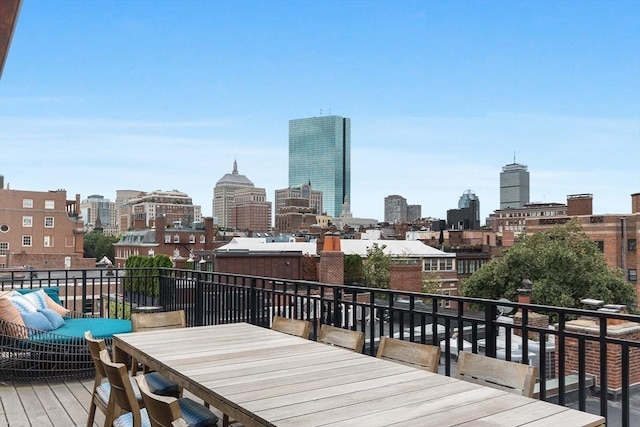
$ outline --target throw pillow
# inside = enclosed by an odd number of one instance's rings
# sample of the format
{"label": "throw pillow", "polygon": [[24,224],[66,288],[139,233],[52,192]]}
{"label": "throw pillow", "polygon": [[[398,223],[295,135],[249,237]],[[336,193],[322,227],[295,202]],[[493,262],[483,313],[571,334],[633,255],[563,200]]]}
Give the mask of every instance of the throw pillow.
{"label": "throw pillow", "polygon": [[15,290],[23,295],[40,290],[42,290],[58,304],[62,306],[62,302],[59,297],[59,288],[56,286],[49,286],[41,288],[20,288]]}
{"label": "throw pillow", "polygon": [[0,318],[10,323],[17,325],[17,327],[9,327],[7,324],[2,332],[17,338],[27,338],[26,331],[24,328],[24,323],[16,306],[11,302],[9,298],[0,298]]}
{"label": "throw pillow", "polygon": [[22,318],[24,323],[27,328],[32,329],[38,331],[50,331],[54,329],[52,325],[44,314],[37,312],[33,313],[21,313]]}
{"label": "throw pillow", "polygon": [[42,289],[25,294],[23,294],[24,298],[28,300],[36,309],[42,309],[47,308],[45,299],[46,295]]}
{"label": "throw pillow", "polygon": [[45,295],[46,308],[48,308],[53,310],[61,316],[64,317],[68,315],[70,310],[67,309],[61,305],[55,302],[56,301],[49,296],[50,295]]}
{"label": "throw pillow", "polygon": [[54,329],[57,329],[65,324],[65,321],[62,316],[52,309],[46,308],[44,309],[39,309],[38,312],[43,314],[52,325]]}
{"label": "throw pillow", "polygon": [[13,292],[10,298],[12,303],[14,304],[21,314],[26,313],[32,313],[37,312],[36,307],[27,299],[22,295],[16,292]]}

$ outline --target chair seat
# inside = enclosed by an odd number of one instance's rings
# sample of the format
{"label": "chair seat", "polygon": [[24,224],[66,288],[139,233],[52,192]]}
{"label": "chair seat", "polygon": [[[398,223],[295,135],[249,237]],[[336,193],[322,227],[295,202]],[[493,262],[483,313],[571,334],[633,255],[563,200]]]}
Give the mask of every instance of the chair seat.
{"label": "chair seat", "polygon": [[[189,427],[213,427],[217,425],[218,417],[202,405],[188,398],[180,398],[178,401],[183,418]],[[133,417],[132,413],[128,412],[117,418],[113,423],[113,427],[129,427],[133,425]],[[141,416],[141,427],[151,427],[151,423],[146,408],[142,408],[140,412]]]}
{"label": "chair seat", "polygon": [[[145,376],[152,392],[159,395],[166,396],[179,397],[180,393],[180,390],[178,385],[170,381],[160,374],[156,372],[150,372],[152,373],[145,374]],[[105,406],[108,404],[109,397],[111,388],[109,382],[105,382],[96,389],[96,393]],[[130,379],[136,400],[141,403],[142,401],[142,396],[137,382],[134,377],[130,377]]]}
{"label": "chair seat", "polygon": [[[149,388],[152,393],[164,396],[180,397],[180,389],[179,385],[171,381],[164,376],[156,372],[148,372],[145,376]],[[137,388],[133,389],[136,390]],[[136,396],[137,399],[137,393]]]}
{"label": "chair seat", "polygon": [[[128,412],[116,418],[113,422],[113,427],[129,427],[133,426],[133,416],[131,412]],[[141,427],[152,427],[148,414],[145,408],[140,409],[141,421]]]}
{"label": "chair seat", "polygon": [[178,401],[183,418],[189,427],[209,427],[216,426],[218,421],[218,417],[203,405],[188,398],[180,398]]}

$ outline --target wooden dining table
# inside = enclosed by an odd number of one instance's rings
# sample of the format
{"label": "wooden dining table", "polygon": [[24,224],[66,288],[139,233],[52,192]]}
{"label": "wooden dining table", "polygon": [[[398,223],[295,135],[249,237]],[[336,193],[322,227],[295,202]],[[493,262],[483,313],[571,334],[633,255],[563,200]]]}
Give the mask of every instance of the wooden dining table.
{"label": "wooden dining table", "polygon": [[606,420],[600,416],[478,385],[381,359],[245,323],[149,331],[114,335],[114,360],[125,362],[131,355],[147,366],[163,374],[209,404],[246,426],[413,426],[450,426],[457,425],[480,426],[603,426]]}

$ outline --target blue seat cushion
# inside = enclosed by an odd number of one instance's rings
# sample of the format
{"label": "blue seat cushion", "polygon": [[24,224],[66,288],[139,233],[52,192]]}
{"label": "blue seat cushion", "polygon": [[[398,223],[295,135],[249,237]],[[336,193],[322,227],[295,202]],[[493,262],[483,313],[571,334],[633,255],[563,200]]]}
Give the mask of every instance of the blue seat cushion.
{"label": "blue seat cushion", "polygon": [[[113,427],[133,427],[133,416],[131,412],[128,412],[115,419],[113,423]],[[150,420],[147,413],[146,408],[142,408],[140,412],[141,418],[141,427],[152,427]]]}
{"label": "blue seat cushion", "polygon": [[152,393],[164,396],[172,396],[176,398],[180,396],[180,389],[179,385],[171,381],[162,375],[157,372],[150,372],[145,374],[145,378],[149,387],[149,388]]}
{"label": "blue seat cushion", "polygon": [[[96,388],[96,393],[99,398],[104,404],[105,406],[108,404],[111,388],[111,384],[107,381],[102,383],[102,384]],[[141,393],[139,389],[138,384],[134,377],[130,377],[130,379],[136,400],[141,403],[143,402]]]}
{"label": "blue seat cushion", "polygon": [[182,417],[190,427],[208,427],[217,426],[218,418],[216,415],[203,405],[188,398],[179,398],[178,402],[182,413]]}
{"label": "blue seat cushion", "polygon": [[30,341],[46,343],[73,341],[73,339],[80,339],[84,340],[84,335],[85,331],[90,331],[95,338],[99,339],[110,338],[115,334],[132,332],[131,324],[131,320],[96,318],[65,318],[65,324],[54,331],[47,333],[35,334],[30,337]]}

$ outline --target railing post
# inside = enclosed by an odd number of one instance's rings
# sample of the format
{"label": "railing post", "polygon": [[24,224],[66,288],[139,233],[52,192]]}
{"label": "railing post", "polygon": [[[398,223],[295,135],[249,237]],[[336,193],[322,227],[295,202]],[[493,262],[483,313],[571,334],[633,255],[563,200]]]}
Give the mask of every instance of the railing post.
{"label": "railing post", "polygon": [[333,300],[334,305],[333,322],[334,326],[338,327],[342,327],[342,311],[340,305],[340,301],[342,297],[341,289],[337,287],[333,287]]}
{"label": "railing post", "polygon": [[493,303],[489,303],[485,310],[485,353],[487,356],[495,358],[496,356],[496,329],[497,309],[497,305]]}
{"label": "railing post", "polygon": [[251,324],[256,325],[257,323],[257,306],[258,308],[257,299],[257,291],[256,293],[257,279],[253,276],[250,283],[249,298],[249,302],[248,306],[249,310],[249,318]]}
{"label": "railing post", "polygon": [[194,325],[199,326],[204,325],[203,318],[204,320],[204,302],[203,289],[200,272],[196,272],[195,275],[195,287],[194,310]]}
{"label": "railing post", "polygon": [[[82,274],[82,313],[86,313],[87,303],[87,270],[82,269]],[[75,293],[75,288],[74,290],[74,295]]]}

